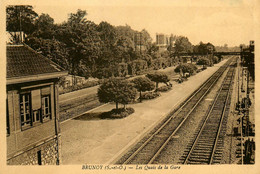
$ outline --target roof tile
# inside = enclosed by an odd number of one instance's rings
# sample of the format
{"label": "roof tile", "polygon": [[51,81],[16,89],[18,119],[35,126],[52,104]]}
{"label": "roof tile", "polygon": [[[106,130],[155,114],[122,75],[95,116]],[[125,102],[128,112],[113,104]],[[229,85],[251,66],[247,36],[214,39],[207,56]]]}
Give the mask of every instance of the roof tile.
{"label": "roof tile", "polygon": [[65,70],[61,68],[61,67],[42,55],[38,53],[31,48],[25,45],[9,45],[11,46],[7,46],[7,50],[6,54],[7,58],[7,78],[17,77],[35,75],[48,73],[52,73],[59,72]]}

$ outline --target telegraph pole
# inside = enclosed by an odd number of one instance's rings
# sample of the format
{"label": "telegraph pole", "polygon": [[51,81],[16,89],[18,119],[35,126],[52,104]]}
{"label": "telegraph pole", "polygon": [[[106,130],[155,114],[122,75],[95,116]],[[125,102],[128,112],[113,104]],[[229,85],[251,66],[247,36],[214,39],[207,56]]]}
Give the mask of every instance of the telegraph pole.
{"label": "telegraph pole", "polygon": [[238,78],[238,86],[237,91],[238,89],[238,95],[237,93],[238,96],[237,101],[238,111],[240,109],[240,105],[239,96],[239,88],[240,90],[239,85],[239,78],[240,74],[239,69],[239,60],[238,58],[237,64]]}
{"label": "telegraph pole", "polygon": [[139,33],[140,39],[140,44],[139,42],[140,46],[140,56],[142,54],[141,49],[141,44],[142,40],[141,42],[142,37],[142,33]]}
{"label": "telegraph pole", "polygon": [[134,37],[134,41],[135,47],[135,51],[137,51],[137,36],[135,32]]}

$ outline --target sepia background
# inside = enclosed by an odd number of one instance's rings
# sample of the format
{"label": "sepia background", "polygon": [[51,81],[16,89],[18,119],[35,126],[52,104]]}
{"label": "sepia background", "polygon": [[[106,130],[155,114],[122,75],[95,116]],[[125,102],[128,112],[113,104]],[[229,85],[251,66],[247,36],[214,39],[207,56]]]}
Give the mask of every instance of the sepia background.
{"label": "sepia background", "polygon": [[[31,167],[27,166],[23,167],[17,166],[6,166],[6,146],[5,141],[6,137],[5,128],[5,119],[4,115],[5,111],[5,50],[5,9],[6,5],[32,5],[38,14],[45,13],[49,14],[54,19],[54,23],[60,23],[67,20],[68,14],[74,12],[78,9],[86,10],[88,14],[87,19],[99,24],[102,21],[106,21],[115,26],[122,25],[128,25],[135,30],[141,30],[145,28],[155,40],[155,33],[164,33],[168,34],[173,33],[180,35],[187,36],[193,44],[197,44],[201,41],[213,43],[215,45],[222,45],[227,44],[232,47],[241,43],[248,44],[249,40],[255,40],[256,48],[255,58],[256,66],[256,89],[259,87],[259,80],[258,76],[259,72],[259,48],[258,44],[259,40],[260,21],[259,14],[260,0],[213,0],[209,1],[205,0],[162,0],[158,1],[154,0],[96,0],[75,0],[71,1],[67,0],[62,1],[60,0],[54,2],[49,0],[43,1],[5,1],[1,2],[1,71],[1,85],[0,87],[2,96],[0,108],[2,113],[0,119],[1,135],[0,140],[0,173],[81,173],[101,173],[105,172],[114,173],[120,173],[120,171],[99,171],[81,170],[82,166],[78,165],[47,166],[41,167],[35,166]],[[207,166],[181,166],[181,170],[166,170],[162,172],[177,173],[200,173],[204,172],[209,173],[211,171],[214,173],[224,172],[229,173],[256,173],[260,170],[258,162],[259,157],[259,153],[256,154],[256,164],[247,166],[235,165]],[[260,124],[259,123],[259,97],[256,97],[256,125]],[[142,172],[163,173],[159,170],[142,171]],[[259,130],[256,126],[256,139],[258,140]],[[140,171],[123,171],[125,172],[140,173]],[[256,149],[260,148],[257,141]],[[259,96],[258,90],[256,91],[256,96]]]}

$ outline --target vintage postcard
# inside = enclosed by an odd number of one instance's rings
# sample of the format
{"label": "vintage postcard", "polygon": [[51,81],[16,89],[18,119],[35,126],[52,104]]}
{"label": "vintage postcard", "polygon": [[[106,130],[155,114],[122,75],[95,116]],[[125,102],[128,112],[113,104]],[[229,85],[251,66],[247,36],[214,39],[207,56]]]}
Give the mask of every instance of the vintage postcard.
{"label": "vintage postcard", "polygon": [[259,117],[258,71],[260,13],[258,0],[200,0],[196,1],[186,0],[111,0],[107,0],[10,1],[1,2],[1,107],[1,114],[0,173],[126,173],[202,173],[259,173],[258,157],[258,132]]}

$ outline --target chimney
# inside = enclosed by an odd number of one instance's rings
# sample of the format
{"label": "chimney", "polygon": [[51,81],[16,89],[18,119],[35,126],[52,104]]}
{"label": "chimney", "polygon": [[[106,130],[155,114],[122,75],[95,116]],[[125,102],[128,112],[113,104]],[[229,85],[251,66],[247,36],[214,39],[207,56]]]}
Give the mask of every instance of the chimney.
{"label": "chimney", "polygon": [[18,31],[16,32],[7,32],[7,43],[10,44],[22,44],[24,42],[25,36],[24,32],[22,31]]}

